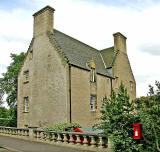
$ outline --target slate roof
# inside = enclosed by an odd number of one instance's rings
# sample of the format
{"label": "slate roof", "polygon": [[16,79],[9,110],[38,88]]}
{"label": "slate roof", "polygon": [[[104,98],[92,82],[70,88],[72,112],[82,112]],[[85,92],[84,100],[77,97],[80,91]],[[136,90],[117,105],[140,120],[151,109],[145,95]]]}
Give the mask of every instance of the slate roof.
{"label": "slate roof", "polygon": [[105,63],[107,67],[112,67],[113,65],[114,58],[115,56],[114,47],[109,47],[111,48],[107,48],[100,51],[103,57]]}
{"label": "slate roof", "polygon": [[103,75],[110,77],[112,77],[113,76],[109,73],[108,72],[104,65],[102,58],[100,54],[100,51],[90,46],[63,33],[59,31],[54,29],[54,33],[53,36],[56,41],[60,46],[62,50],[62,52],[66,55],[68,59],[70,64],[77,66],[81,68],[89,70],[89,69],[86,65],[86,63],[90,61],[92,58],[92,56],[96,65],[96,72]]}

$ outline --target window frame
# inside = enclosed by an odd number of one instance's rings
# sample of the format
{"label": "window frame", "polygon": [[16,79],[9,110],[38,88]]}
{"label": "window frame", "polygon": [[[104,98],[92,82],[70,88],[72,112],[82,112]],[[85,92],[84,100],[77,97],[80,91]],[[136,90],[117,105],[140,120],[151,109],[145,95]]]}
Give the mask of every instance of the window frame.
{"label": "window frame", "polygon": [[133,91],[133,81],[130,81],[130,85],[129,83],[130,87],[130,91]]}
{"label": "window frame", "polygon": [[23,73],[24,77],[24,81],[22,82],[27,83],[29,82],[29,70],[25,70]]}
{"label": "window frame", "polygon": [[29,111],[29,97],[27,96],[25,97],[24,98],[24,113],[28,113]]}
{"label": "window frame", "polygon": [[[90,111],[95,111],[96,109],[96,95],[91,95],[90,98]],[[95,100],[92,100],[93,99]]]}
{"label": "window frame", "polygon": [[115,87],[117,90],[119,86],[118,83],[118,77],[116,75],[115,80]]}
{"label": "window frame", "polygon": [[90,82],[95,82],[95,69],[93,68],[91,68],[90,73]]}

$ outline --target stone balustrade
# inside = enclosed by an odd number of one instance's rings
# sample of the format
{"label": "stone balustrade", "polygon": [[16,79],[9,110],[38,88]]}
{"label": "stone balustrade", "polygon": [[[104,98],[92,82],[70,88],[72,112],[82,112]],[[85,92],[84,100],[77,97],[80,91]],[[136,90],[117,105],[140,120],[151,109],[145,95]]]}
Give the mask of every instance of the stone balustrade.
{"label": "stone balustrade", "polygon": [[17,128],[9,127],[1,127],[0,125],[0,135],[9,136],[18,138],[22,138],[28,140],[46,143],[57,145],[64,146],[81,149],[83,150],[100,151],[108,151],[108,138],[102,135],[94,134],[89,134],[73,132],[58,132],[39,130],[35,128],[31,127],[30,127],[26,129]]}

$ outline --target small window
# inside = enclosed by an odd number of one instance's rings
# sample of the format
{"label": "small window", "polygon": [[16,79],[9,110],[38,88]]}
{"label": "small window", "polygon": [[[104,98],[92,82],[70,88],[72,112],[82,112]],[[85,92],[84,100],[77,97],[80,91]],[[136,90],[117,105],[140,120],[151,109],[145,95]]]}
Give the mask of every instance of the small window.
{"label": "small window", "polygon": [[95,82],[95,69],[91,68],[90,75],[90,80],[91,82]]}
{"label": "small window", "polygon": [[130,81],[130,91],[133,91],[133,83],[134,82]]}
{"label": "small window", "polygon": [[29,71],[27,70],[28,71],[24,71],[24,83],[29,82]]}
{"label": "small window", "polygon": [[28,97],[24,97],[24,112],[29,112],[29,98]]}
{"label": "small window", "polygon": [[96,96],[92,95],[91,96],[90,102],[91,110],[91,111],[95,111],[96,98]]}
{"label": "small window", "polygon": [[115,88],[118,88],[118,77],[115,77]]}
{"label": "small window", "polygon": [[29,59],[31,60],[33,57],[33,50],[30,50],[29,53]]}

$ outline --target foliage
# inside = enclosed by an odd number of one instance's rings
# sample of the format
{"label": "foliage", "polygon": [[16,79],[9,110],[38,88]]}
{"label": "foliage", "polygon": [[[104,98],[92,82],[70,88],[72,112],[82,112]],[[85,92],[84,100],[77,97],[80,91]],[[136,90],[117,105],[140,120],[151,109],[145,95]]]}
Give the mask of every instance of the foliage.
{"label": "foliage", "polygon": [[20,55],[15,54],[11,54],[11,57],[12,61],[8,67],[7,68],[7,72],[2,74],[2,76],[4,77],[0,78],[0,103],[2,103],[4,95],[7,94],[6,102],[7,102],[10,107],[14,107],[16,105],[17,99],[17,90],[18,86],[17,88],[18,78],[18,73],[21,67],[21,65],[22,65],[26,54],[22,52],[22,53],[18,54]]}
{"label": "foliage", "polygon": [[12,127],[16,127],[17,123],[17,115],[16,117],[17,113],[17,112],[15,108],[6,109],[5,107],[0,107],[0,126]]}
{"label": "foliage", "polygon": [[149,151],[155,152],[160,151],[160,84],[157,80],[155,83],[156,89],[157,87],[156,91],[150,84],[149,88],[149,92],[148,97],[142,97],[138,99],[135,100],[135,104],[137,111],[137,115],[139,118],[140,123],[142,124],[143,134],[143,150],[146,151],[151,152]]}
{"label": "foliage", "polygon": [[44,129],[44,130],[51,131],[72,131],[76,128],[80,128],[81,126],[79,124],[75,123],[61,123],[59,124],[58,124],[50,126],[46,126]]}
{"label": "foliage", "polygon": [[119,88],[117,93],[113,91],[110,97],[103,100],[103,106],[101,111],[102,115],[100,119],[102,121],[100,126],[99,127],[104,130],[104,134],[108,135],[106,136],[111,136],[112,134],[114,145],[114,151],[117,152],[121,152],[121,151],[125,152],[140,151],[142,144],[138,143],[133,138],[133,125],[138,118],[134,115],[134,107],[133,103],[129,101],[129,97],[127,93],[127,90],[125,89],[123,84],[121,84]]}

